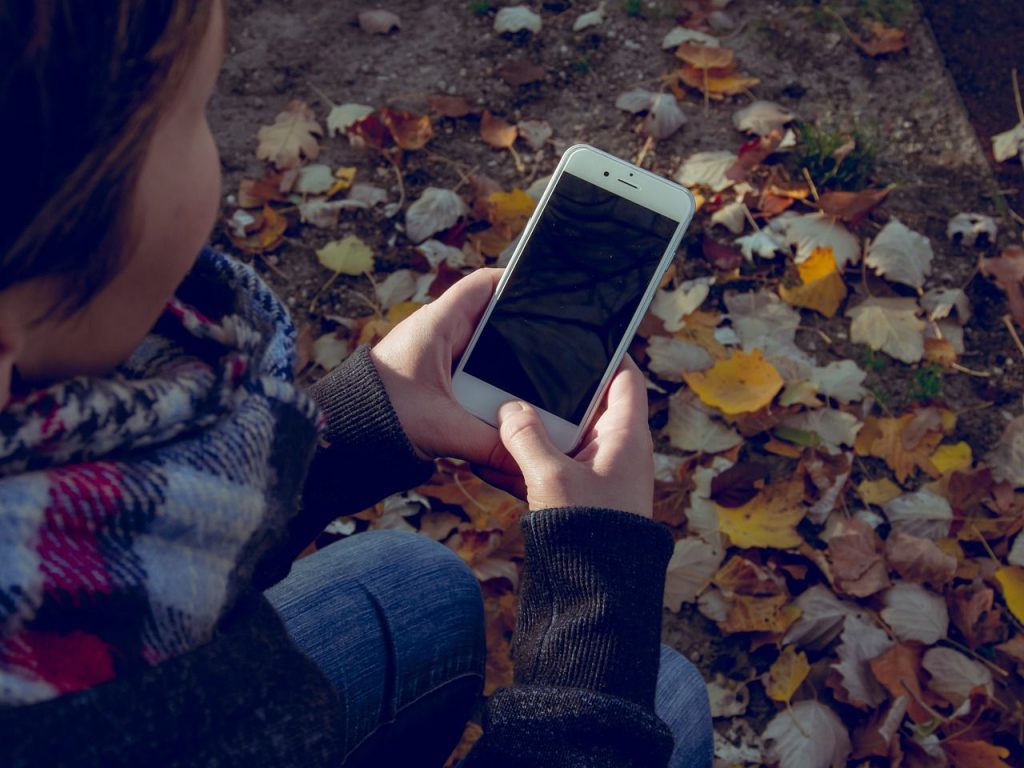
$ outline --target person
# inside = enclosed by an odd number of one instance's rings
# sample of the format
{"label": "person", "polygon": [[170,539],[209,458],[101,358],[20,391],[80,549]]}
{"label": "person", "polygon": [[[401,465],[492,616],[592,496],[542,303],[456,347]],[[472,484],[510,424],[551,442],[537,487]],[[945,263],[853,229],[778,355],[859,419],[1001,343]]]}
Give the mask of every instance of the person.
{"label": "person", "polygon": [[711,762],[711,723],[704,684],[690,663],[659,644],[661,593],[672,537],[651,521],[653,473],[644,384],[635,365],[626,364],[612,381],[604,411],[572,459],[553,449],[532,409],[519,402],[503,406],[498,431],[466,414],[451,398],[450,371],[496,285],[498,270],[479,270],[398,326],[372,350],[362,348],[307,393],[292,382],[295,331],[284,308],[250,268],[203,247],[216,219],[220,192],[218,155],[205,114],[224,52],[224,8],[219,0],[96,1],[12,0],[0,8],[0,99],[10,187],[0,240],[0,760],[6,766],[440,766],[461,734],[481,692],[485,654],[481,594],[472,574],[450,550],[422,536],[387,530],[356,535],[295,561],[328,521],[426,480],[437,455],[474,461],[491,481],[524,494],[531,511],[521,519],[526,555],[514,641],[515,684],[490,697],[481,736],[464,766],[704,766]]}

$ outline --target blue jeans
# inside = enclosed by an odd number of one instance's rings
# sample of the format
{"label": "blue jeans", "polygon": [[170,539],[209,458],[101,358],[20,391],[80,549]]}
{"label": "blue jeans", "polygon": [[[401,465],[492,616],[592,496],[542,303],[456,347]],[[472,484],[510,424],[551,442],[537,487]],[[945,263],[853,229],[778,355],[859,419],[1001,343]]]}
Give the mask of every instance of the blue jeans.
{"label": "blue jeans", "polygon": [[[346,719],[345,768],[374,765],[440,766],[458,741],[466,723],[476,709],[482,688],[485,662],[483,607],[477,580],[459,557],[442,545],[416,533],[377,530],[347,538],[296,562],[289,577],[266,592],[297,646],[321,668],[340,694]],[[703,768],[712,764],[712,725],[705,685],[697,669],[677,652],[663,645],[655,709],[677,738],[671,768]]]}

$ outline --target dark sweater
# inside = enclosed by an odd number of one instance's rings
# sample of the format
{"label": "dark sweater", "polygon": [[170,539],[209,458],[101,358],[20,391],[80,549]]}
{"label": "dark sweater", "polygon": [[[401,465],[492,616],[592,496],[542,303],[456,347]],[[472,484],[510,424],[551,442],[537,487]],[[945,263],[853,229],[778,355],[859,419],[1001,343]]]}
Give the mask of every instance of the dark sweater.
{"label": "dark sweater", "polygon": [[[303,509],[292,521],[286,536],[259,565],[253,589],[223,621],[212,642],[141,673],[28,707],[0,708],[0,764],[12,767],[72,766],[169,768],[183,766],[314,768],[338,765],[340,701],[321,671],[292,645],[282,624],[260,591],[287,575],[292,560],[332,518],[364,508],[388,494],[414,486],[428,478],[432,464],[417,460],[365,348],[312,389],[328,420],[327,442],[316,454],[307,479]],[[611,510],[572,508],[529,513],[522,520],[527,555],[514,643],[516,685],[498,692],[488,704],[483,736],[466,761],[466,766],[665,766],[673,744],[670,732],[652,712],[659,657],[660,608],[665,569],[673,547],[668,532],[643,518]]]}

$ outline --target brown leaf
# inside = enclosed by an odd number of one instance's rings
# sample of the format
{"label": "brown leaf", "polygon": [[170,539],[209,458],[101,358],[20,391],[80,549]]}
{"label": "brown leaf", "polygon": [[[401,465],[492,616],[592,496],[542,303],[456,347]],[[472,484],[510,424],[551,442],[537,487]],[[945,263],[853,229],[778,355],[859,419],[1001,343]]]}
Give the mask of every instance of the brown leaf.
{"label": "brown leaf", "polygon": [[763,489],[769,473],[769,466],[763,463],[750,461],[738,463],[715,476],[711,484],[711,500],[720,506],[731,508],[739,507],[749,502]]}
{"label": "brown leaf", "polygon": [[1008,641],[996,646],[997,650],[1007,655],[1019,664],[1024,664],[1024,634],[1018,634]]}
{"label": "brown leaf", "polygon": [[867,190],[859,192],[833,191],[827,192],[820,197],[819,204],[823,212],[855,226],[872,210],[883,202],[892,187],[886,187],[881,189]]}
{"label": "brown leaf", "polygon": [[719,623],[720,628],[726,633],[747,632],[767,632],[778,634],[786,631],[799,615],[799,610],[789,605],[790,599],[789,594],[779,594],[766,597],[755,597],[744,595],[735,595],[729,603],[727,615],[725,621]]}
{"label": "brown leaf", "polygon": [[287,196],[280,191],[282,175],[277,173],[269,174],[258,180],[242,179],[239,184],[238,205],[242,208],[259,208],[270,202],[282,202],[287,200]]}
{"label": "brown leaf", "polygon": [[780,145],[783,137],[783,132],[777,129],[762,137],[756,137],[742,144],[737,153],[737,160],[725,173],[726,178],[736,181],[741,181],[745,179],[750,171],[764,162]]}
{"label": "brown leaf", "polygon": [[886,542],[886,557],[891,567],[903,578],[910,581],[928,583],[939,588],[953,579],[957,566],[957,559],[945,553],[931,540],[917,537],[898,531],[893,531]]}
{"label": "brown leaf", "polygon": [[425,146],[433,135],[433,130],[429,115],[417,115],[406,111],[394,110],[385,107],[379,110],[381,123],[387,128],[397,146],[405,150],[417,150]]}
{"label": "brown leaf", "polygon": [[956,739],[943,742],[943,747],[951,762],[951,768],[1010,768],[1012,767],[1002,759],[1009,757],[1010,753],[1008,749],[982,741],[963,741]]}
{"label": "brown leaf", "polygon": [[932,716],[922,704],[928,695],[923,692],[920,684],[922,650],[918,645],[897,643],[893,645],[869,663],[876,680],[895,698],[907,697],[907,713],[915,723],[927,722]]}
{"label": "brown leaf", "polygon": [[857,729],[853,734],[854,751],[853,758],[859,760],[872,756],[876,757],[891,758],[891,765],[900,765],[899,759],[895,759],[900,753],[900,741],[896,736],[905,716],[909,695],[895,698],[887,708],[876,710],[868,721]]}
{"label": "brown leaf", "polygon": [[994,278],[997,284],[1006,294],[1010,311],[1014,319],[1020,326],[1024,327],[1024,249],[1020,246],[1007,246],[998,258],[980,258],[979,269],[983,275]]}
{"label": "brown leaf", "polygon": [[484,141],[494,148],[503,149],[511,147],[517,138],[517,130],[515,126],[485,110],[482,117],[480,133]]}
{"label": "brown leaf", "polygon": [[869,28],[869,36],[865,38],[851,33],[851,38],[857,47],[870,56],[876,57],[885,54],[898,52],[908,47],[909,43],[906,31],[897,28],[889,27],[879,21],[872,21]]}
{"label": "brown leaf", "polygon": [[768,569],[740,555],[735,555],[715,573],[711,581],[728,597],[735,595],[760,596],[768,596],[787,594],[785,582],[782,578]]}
{"label": "brown leaf", "polygon": [[914,414],[905,414],[896,418],[869,417],[865,422],[855,441],[855,452],[861,456],[872,456],[884,459],[894,472],[898,482],[903,483],[918,467],[935,478],[942,474],[931,462],[930,457],[942,439],[942,431],[927,431],[918,442],[905,444],[904,430],[909,427],[914,418]]}
{"label": "brown leaf", "polygon": [[828,550],[837,589],[847,594],[859,597],[869,596],[889,586],[888,569],[882,555],[882,543],[877,534],[869,524],[858,518],[842,519],[828,541]]}
{"label": "brown leaf", "polygon": [[677,48],[675,53],[676,57],[702,70],[727,68],[732,66],[735,60],[735,55],[733,50],[723,47],[714,47],[691,43],[683,43]]}
{"label": "brown leaf", "polygon": [[346,129],[346,133],[360,144],[378,151],[384,151],[394,145],[394,140],[388,128],[382,121],[378,111],[350,124]]}
{"label": "brown leaf", "polygon": [[430,100],[430,107],[434,113],[441,117],[454,118],[460,118],[471,114],[475,114],[478,110],[472,107],[466,98],[462,96],[441,94],[432,96]]}
{"label": "brown leaf", "polygon": [[545,76],[545,68],[524,58],[509,61],[502,65],[497,71],[498,76],[510,86],[518,87],[543,80]]}
{"label": "brown leaf", "polygon": [[715,240],[710,237],[704,236],[702,247],[704,256],[716,270],[730,272],[739,268],[743,261],[743,254],[738,250]]}
{"label": "brown leaf", "polygon": [[286,218],[269,206],[264,206],[262,213],[256,215],[252,228],[247,227],[244,237],[238,235],[232,227],[227,227],[227,232],[233,244],[241,251],[251,254],[264,254],[277,248],[284,242],[284,234],[288,226]]}
{"label": "brown leaf", "polygon": [[321,150],[316,138],[323,135],[323,130],[316,120],[315,115],[308,105],[299,100],[292,100],[282,112],[277,115],[273,125],[261,127],[257,134],[259,142],[257,157],[263,160],[268,160],[280,169],[296,168],[304,160],[315,160]]}
{"label": "brown leaf", "polygon": [[1006,635],[1008,628],[1002,619],[1000,608],[994,601],[994,590],[977,584],[957,586],[949,597],[951,619],[972,648],[1002,640]]}

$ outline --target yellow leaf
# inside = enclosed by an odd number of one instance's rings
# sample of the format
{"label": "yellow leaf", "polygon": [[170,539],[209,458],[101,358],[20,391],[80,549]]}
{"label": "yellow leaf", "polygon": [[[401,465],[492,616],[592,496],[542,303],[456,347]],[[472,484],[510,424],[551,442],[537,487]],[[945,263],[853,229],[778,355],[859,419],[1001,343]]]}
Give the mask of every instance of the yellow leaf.
{"label": "yellow leaf", "polygon": [[796,651],[795,646],[791,645],[786,647],[769,669],[768,677],[764,684],[768,697],[776,701],[788,703],[794,694],[809,674],[810,666],[805,653]]}
{"label": "yellow leaf", "polygon": [[327,196],[332,197],[336,194],[352,187],[357,171],[357,167],[340,167],[334,172],[335,182],[328,191]]}
{"label": "yellow leaf", "polygon": [[1013,566],[1005,566],[996,570],[995,577],[1001,586],[1004,598],[1011,613],[1020,621],[1024,621],[1024,568]]}
{"label": "yellow leaf", "polygon": [[972,450],[969,444],[965,442],[960,443],[940,445],[931,456],[931,462],[942,475],[957,471],[962,471],[970,469],[973,463],[973,457]]}
{"label": "yellow leaf", "polygon": [[350,235],[339,241],[333,241],[316,251],[318,259],[323,266],[335,272],[348,275],[357,275],[374,270],[374,260],[373,251],[358,236]]}
{"label": "yellow leaf", "polygon": [[802,502],[804,491],[802,480],[767,488],[744,505],[736,508],[728,508],[715,504],[721,532],[727,534],[734,545],[740,547],[771,547],[783,549],[797,547],[804,541],[795,528],[806,514]]}
{"label": "yellow leaf", "polygon": [[[942,474],[931,462],[931,455],[942,439],[942,431],[926,431],[914,447],[907,448],[904,443],[904,432],[915,418],[912,412],[896,418],[869,417],[858,434],[854,446],[856,454],[862,456],[871,456],[883,459],[895,473],[897,481],[902,483],[919,468],[933,477],[938,477]],[[945,429],[945,415],[940,429]]]}
{"label": "yellow leaf", "polygon": [[492,194],[488,197],[488,217],[493,225],[506,228],[510,234],[514,234],[523,228],[536,207],[536,202],[528,193],[516,187],[510,193],[500,192]]}
{"label": "yellow leaf", "polygon": [[857,492],[866,504],[882,505],[902,494],[902,489],[886,477],[876,481],[862,481],[857,487]]}
{"label": "yellow leaf", "polygon": [[834,316],[847,293],[846,285],[837,270],[833,250],[829,247],[815,249],[807,260],[797,266],[801,284],[789,288],[785,284],[779,285],[779,295],[787,302],[794,306],[815,310],[829,318]]}
{"label": "yellow leaf", "polygon": [[713,367],[703,372],[684,373],[683,377],[686,382],[705,404],[719,408],[723,413],[732,415],[756,411],[770,403],[783,386],[783,380],[775,368],[763,358],[759,349],[749,354],[737,350],[727,359],[717,361]]}
{"label": "yellow leaf", "polygon": [[800,609],[787,603],[792,599],[786,594],[761,597],[744,595],[736,595],[729,602],[726,619],[719,623],[720,628],[726,633],[747,632],[765,632],[780,634],[786,631],[800,615]]}
{"label": "yellow leaf", "polygon": [[284,111],[278,114],[273,125],[261,127],[258,132],[259,145],[257,151],[257,158],[272,161],[278,169],[297,168],[303,160],[315,160],[320,150],[316,137],[323,135],[323,131],[318,123],[312,110],[302,101],[292,100]]}

